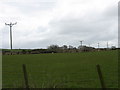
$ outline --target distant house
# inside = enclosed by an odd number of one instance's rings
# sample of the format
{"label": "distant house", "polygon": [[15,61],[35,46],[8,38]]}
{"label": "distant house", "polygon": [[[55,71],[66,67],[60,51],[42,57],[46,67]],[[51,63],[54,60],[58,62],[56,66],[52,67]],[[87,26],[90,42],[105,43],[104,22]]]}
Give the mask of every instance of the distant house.
{"label": "distant house", "polygon": [[111,48],[112,50],[116,50],[116,46],[112,46]]}
{"label": "distant house", "polygon": [[94,51],[95,48],[91,47],[83,46],[79,46],[78,48],[80,52],[83,52]]}

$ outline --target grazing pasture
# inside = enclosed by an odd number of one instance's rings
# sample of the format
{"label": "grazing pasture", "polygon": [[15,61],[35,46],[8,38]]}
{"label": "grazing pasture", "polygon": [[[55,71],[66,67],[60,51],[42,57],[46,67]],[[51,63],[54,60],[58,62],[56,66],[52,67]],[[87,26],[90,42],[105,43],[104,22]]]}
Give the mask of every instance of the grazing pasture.
{"label": "grazing pasture", "polygon": [[96,68],[97,63],[98,64],[102,67],[101,68],[105,82],[107,88],[117,88],[118,86],[118,52],[117,50],[114,50],[110,51],[106,51],[92,52],[72,53],[64,53],[44,54],[38,54],[18,55],[3,55],[2,60],[2,70],[3,88],[17,88],[24,87],[24,80],[22,68],[22,64],[26,64],[27,71],[28,75],[29,83],[30,87],[37,88],[51,88],[55,87],[60,88],[99,88],[101,87],[98,75]]}

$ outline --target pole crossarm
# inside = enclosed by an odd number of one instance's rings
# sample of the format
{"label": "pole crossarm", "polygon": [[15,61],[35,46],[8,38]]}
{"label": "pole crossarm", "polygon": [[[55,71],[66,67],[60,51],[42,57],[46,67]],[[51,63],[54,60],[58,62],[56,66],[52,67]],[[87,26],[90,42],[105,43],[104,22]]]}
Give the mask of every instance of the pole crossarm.
{"label": "pole crossarm", "polygon": [[12,27],[12,26],[17,24],[17,22],[13,23],[10,22],[10,24],[5,23],[5,25],[8,25]]}

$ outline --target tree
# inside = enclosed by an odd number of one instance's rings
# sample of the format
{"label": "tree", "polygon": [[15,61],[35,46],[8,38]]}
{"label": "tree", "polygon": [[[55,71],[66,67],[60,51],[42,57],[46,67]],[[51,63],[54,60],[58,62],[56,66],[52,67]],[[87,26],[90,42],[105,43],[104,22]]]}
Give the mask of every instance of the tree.
{"label": "tree", "polygon": [[49,48],[48,49],[56,50],[60,48],[59,47],[58,45],[51,45],[47,47]]}
{"label": "tree", "polygon": [[25,54],[26,54],[26,52],[23,48],[22,53]]}
{"label": "tree", "polygon": [[116,49],[116,46],[112,46],[111,49],[114,50]]}
{"label": "tree", "polygon": [[70,45],[69,44],[69,49],[73,49],[74,47]]}
{"label": "tree", "polygon": [[62,49],[66,50],[64,49],[68,49],[67,45],[63,45],[62,48]]}

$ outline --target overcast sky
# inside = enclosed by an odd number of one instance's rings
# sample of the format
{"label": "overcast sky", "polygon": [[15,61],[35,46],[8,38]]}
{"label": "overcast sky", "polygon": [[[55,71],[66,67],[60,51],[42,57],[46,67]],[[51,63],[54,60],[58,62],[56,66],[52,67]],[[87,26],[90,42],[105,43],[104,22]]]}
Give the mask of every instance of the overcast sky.
{"label": "overcast sky", "polygon": [[45,48],[50,45],[52,44],[56,44],[60,46],[65,45],[72,45],[76,47],[80,46],[80,40],[84,40],[82,45],[89,45],[89,44],[94,47],[98,47],[97,46],[98,41],[100,43],[100,47],[106,47],[108,42],[110,48],[112,45],[117,46],[118,44],[118,0],[8,0],[1,0],[0,3],[0,38],[2,41],[2,45],[0,42],[0,47],[3,48],[10,48],[9,31],[9,26],[5,26],[5,23],[16,22],[17,22],[17,25],[14,25],[12,29],[13,35],[13,48]]}

